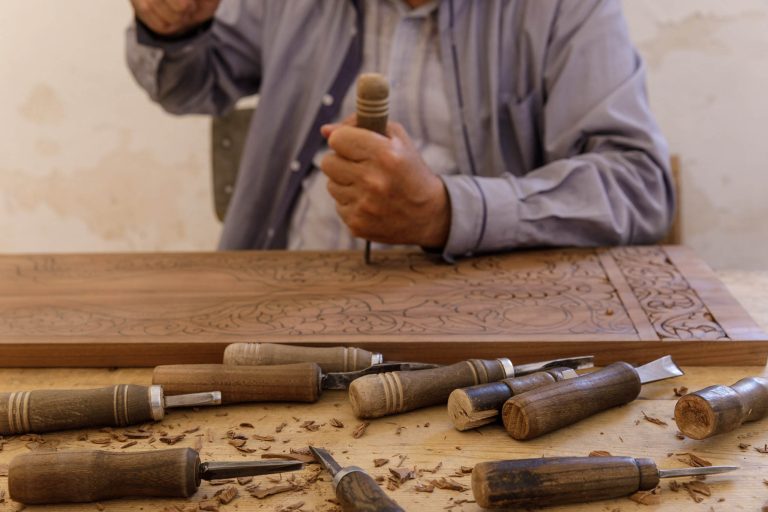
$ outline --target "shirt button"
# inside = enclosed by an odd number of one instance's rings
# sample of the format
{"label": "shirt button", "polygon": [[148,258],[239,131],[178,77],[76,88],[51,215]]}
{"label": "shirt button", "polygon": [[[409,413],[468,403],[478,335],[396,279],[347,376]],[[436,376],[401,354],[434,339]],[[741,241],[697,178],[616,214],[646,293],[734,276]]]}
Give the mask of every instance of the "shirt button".
{"label": "shirt button", "polygon": [[333,96],[329,94],[325,94],[322,99],[322,104],[327,107],[332,106],[334,102],[334,98]]}
{"label": "shirt button", "polygon": [[292,172],[297,172],[301,169],[301,165],[299,161],[297,160],[295,160],[290,163],[289,167]]}

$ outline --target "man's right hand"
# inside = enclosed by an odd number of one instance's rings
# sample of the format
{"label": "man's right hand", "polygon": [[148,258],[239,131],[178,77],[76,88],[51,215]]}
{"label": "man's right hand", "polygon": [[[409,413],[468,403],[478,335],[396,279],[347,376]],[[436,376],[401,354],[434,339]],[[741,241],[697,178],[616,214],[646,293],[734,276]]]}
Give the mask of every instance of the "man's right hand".
{"label": "man's right hand", "polygon": [[131,0],[137,18],[155,33],[166,36],[180,35],[193,29],[212,18],[221,0]]}

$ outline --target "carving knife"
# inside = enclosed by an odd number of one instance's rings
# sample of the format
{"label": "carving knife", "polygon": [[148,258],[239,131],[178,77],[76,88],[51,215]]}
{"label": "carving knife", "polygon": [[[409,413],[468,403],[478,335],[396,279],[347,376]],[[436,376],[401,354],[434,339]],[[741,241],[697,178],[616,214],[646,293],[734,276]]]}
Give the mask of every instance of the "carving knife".
{"label": "carving knife", "polygon": [[166,396],[162,387],[155,385],[149,387],[129,384],[121,384],[102,388],[82,390],[43,390],[0,393],[0,436],[34,432],[41,433],[61,430],[105,426],[120,427],[164,419],[165,408],[217,405],[221,403],[220,391],[210,391],[188,395]]}
{"label": "carving knife", "polygon": [[326,450],[309,446],[310,450],[318,461],[331,473],[336,496],[344,512],[405,512],[394,500],[387,496],[373,478],[362,469],[355,466],[341,467]]}
{"label": "carving knife", "polygon": [[189,497],[196,492],[202,480],[212,480],[293,471],[303,468],[303,463],[296,461],[287,461],[201,462],[197,452],[189,447],[141,452],[79,451],[59,452],[33,452],[16,456],[10,463],[8,473],[8,485],[10,497],[15,501],[26,504],[80,503],[135,496],[164,497]]}
{"label": "carving knife", "polygon": [[310,347],[284,344],[264,343],[235,343],[227,346],[224,352],[223,363],[229,365],[243,365],[252,366],[314,362],[320,366],[323,372],[343,372],[361,370],[383,362],[383,357],[381,353],[371,352],[360,348],[339,346],[335,347]]}
{"label": "carving knife", "polygon": [[456,389],[529,374],[551,368],[566,367],[577,369],[593,367],[593,356],[573,357],[514,366],[509,359],[484,360],[474,359],[436,368],[410,372],[396,371],[363,376],[353,381],[349,386],[349,397],[355,415],[361,418],[375,418],[408,411],[433,405],[445,404],[451,392]]}
{"label": "carving knife", "polygon": [[633,401],[639,395],[642,384],[683,375],[682,371],[673,361],[669,355],[636,368],[625,362],[617,362],[596,371],[568,380],[564,380],[522,393],[507,400],[502,407],[502,417],[506,429],[513,438],[519,440],[531,439],[574,423],[604,410]]}
{"label": "carving knife", "polygon": [[659,469],[651,459],[626,457],[557,457],[549,458],[522,459],[479,463],[473,468],[471,484],[474,497],[481,508],[536,508],[545,506],[594,501],[626,496],[635,492],[654,489],[659,483],[660,478],[670,478],[716,474],[740,469],[734,466],[714,466],[678,469]]}
{"label": "carving knife", "polygon": [[681,432],[688,437],[699,440],[735,430],[744,423],[763,419],[768,413],[768,379],[761,377],[749,377],[740,380],[731,386],[715,385],[687,394],[678,400],[675,407],[675,421]]}

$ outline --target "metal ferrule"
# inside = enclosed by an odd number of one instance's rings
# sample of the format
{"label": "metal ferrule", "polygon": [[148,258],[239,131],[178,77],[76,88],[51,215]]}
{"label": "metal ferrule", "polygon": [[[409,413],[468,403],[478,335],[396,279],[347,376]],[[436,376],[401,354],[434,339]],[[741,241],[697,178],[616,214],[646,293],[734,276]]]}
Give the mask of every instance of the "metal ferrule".
{"label": "metal ferrule", "polygon": [[155,421],[159,421],[163,419],[164,415],[164,396],[162,387],[159,385],[153,385],[149,387],[148,395],[149,393],[149,401],[152,419]]}
{"label": "metal ferrule", "polygon": [[371,360],[371,366],[383,363],[383,355],[380,353],[372,353]]}
{"label": "metal ferrule", "polygon": [[506,358],[498,358],[497,360],[502,367],[506,378],[513,378],[515,375],[515,371],[514,366],[510,359]]}
{"label": "metal ferrule", "polygon": [[340,470],[334,475],[333,479],[334,491],[337,488],[341,480],[347,475],[354,472],[361,472],[366,473],[362,468],[355,466],[348,466]]}

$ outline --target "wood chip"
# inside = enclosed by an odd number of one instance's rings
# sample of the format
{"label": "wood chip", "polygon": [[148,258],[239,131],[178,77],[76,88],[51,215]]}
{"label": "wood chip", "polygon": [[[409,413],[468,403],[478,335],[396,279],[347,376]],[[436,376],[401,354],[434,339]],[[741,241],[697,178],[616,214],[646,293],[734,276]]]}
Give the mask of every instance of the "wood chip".
{"label": "wood chip", "polygon": [[203,511],[207,511],[218,512],[220,504],[218,500],[202,500],[198,505],[199,510]]}
{"label": "wood chip", "polygon": [[590,457],[611,457],[612,455],[610,452],[602,450],[593,450],[595,451],[591,451],[588,455]]}
{"label": "wood chip", "polygon": [[434,490],[434,485],[426,483],[418,482],[417,481],[414,485],[414,489],[418,492],[425,492],[432,493]]}
{"label": "wood chip", "polygon": [[391,474],[390,478],[394,477],[394,478],[399,485],[406,481],[415,478],[415,474],[414,470],[407,468],[391,468],[390,466],[389,470]]}
{"label": "wood chip", "polygon": [[389,463],[389,459],[383,458],[375,458],[373,462],[375,467],[380,467]]}
{"label": "wood chip", "polygon": [[462,466],[461,465],[460,470],[462,473],[469,474],[473,472],[474,467],[470,466]]}
{"label": "wood chip", "polygon": [[239,424],[239,426],[243,428],[254,428],[253,424],[247,422],[244,422]]}
{"label": "wood chip", "polygon": [[217,498],[221,504],[227,504],[231,502],[238,497],[239,493],[238,489],[234,486],[229,486],[214,494],[214,498]]}
{"label": "wood chip", "polygon": [[124,449],[125,449],[133,446],[137,444],[137,440],[133,440],[126,443],[119,448]]}
{"label": "wood chip", "polygon": [[768,444],[766,444],[762,447],[755,447],[755,450],[760,453],[767,454],[768,452]]}
{"label": "wood chip", "polygon": [[186,435],[184,434],[177,434],[179,435],[171,436],[164,436],[159,438],[160,441],[164,443],[169,445],[173,445],[179,442],[184,439]]}
{"label": "wood chip", "polygon": [[127,438],[138,439],[147,439],[152,436],[152,432],[141,430],[127,430],[123,433]]}
{"label": "wood chip", "polygon": [[435,480],[431,480],[430,483],[436,487],[442,489],[453,490],[463,492],[469,489],[470,487],[450,479],[444,477],[440,477],[442,478]]}
{"label": "wood chip", "polygon": [[244,486],[251,483],[253,481],[253,477],[251,476],[248,476],[244,477],[237,477],[237,480],[236,478],[238,484]]}
{"label": "wood chip", "polygon": [[94,437],[89,439],[90,442],[94,444],[106,445],[111,443],[113,439],[111,436],[97,436],[99,437]]}
{"label": "wood chip", "polygon": [[629,496],[629,499],[633,501],[642,505],[657,505],[661,504],[661,497],[660,495],[661,491],[660,487],[655,487],[657,488],[647,491],[640,491],[633,494]]}
{"label": "wood chip", "polygon": [[235,448],[242,453],[253,453],[257,451],[257,449],[243,446],[240,446]]}
{"label": "wood chip", "polygon": [[283,422],[275,428],[275,432],[278,433],[282,432],[282,430],[287,426],[287,422]]}
{"label": "wood chip", "polygon": [[669,486],[670,490],[674,492],[678,492],[681,487],[680,485],[676,480],[672,480],[671,482],[670,480]]}
{"label": "wood chip", "polygon": [[440,461],[435,467],[431,469],[427,468],[424,468],[419,471],[421,472],[428,472],[433,474],[439,471],[442,467],[442,462]]}
{"label": "wood chip", "polygon": [[271,487],[261,489],[263,488],[258,487],[252,491],[250,491],[250,495],[258,499],[263,499],[267,497],[272,495],[281,493],[300,489],[300,487],[294,484],[289,482],[278,484]]}
{"label": "wood chip", "polygon": [[686,453],[679,453],[675,454],[678,455],[677,460],[686,464],[692,467],[705,467],[712,466],[711,462],[699,457],[692,453],[684,452]]}
{"label": "wood chip", "polygon": [[319,430],[321,425],[317,424],[314,420],[307,420],[309,421],[304,421],[300,426],[301,428],[305,428],[307,431],[314,432]]}
{"label": "wood chip", "polygon": [[213,486],[220,486],[235,482],[234,481],[234,479],[229,478],[231,479],[223,479],[211,480],[210,479],[209,484]]}
{"label": "wood chip", "polygon": [[679,388],[675,388],[673,389],[675,397],[681,397],[687,394],[688,394],[688,388],[684,386],[683,386]]}
{"label": "wood chip", "polygon": [[359,438],[363,436],[365,434],[366,430],[370,424],[370,422],[363,422],[355,427],[352,434],[354,438]]}
{"label": "wood chip", "polygon": [[739,443],[738,448],[742,450],[746,450],[752,445],[745,443]]}
{"label": "wood chip", "polygon": [[700,503],[704,500],[704,496],[711,496],[711,492],[706,484],[702,482],[698,481],[684,482],[682,486],[687,490],[689,495],[696,503]]}
{"label": "wood chip", "polygon": [[304,502],[303,501],[291,504],[282,506],[283,507],[278,508],[276,512],[292,512],[300,509],[304,506]]}
{"label": "wood chip", "polygon": [[654,417],[649,416],[643,411],[641,411],[643,415],[643,419],[651,423],[662,426],[667,426],[668,424],[662,420],[659,419]]}
{"label": "wood chip", "polygon": [[251,437],[256,440],[268,442],[273,442],[275,441],[275,437],[271,435],[263,435],[255,434],[251,436]]}
{"label": "wood chip", "polygon": [[191,428],[183,431],[183,433],[188,434],[190,434],[198,432],[200,430],[200,426],[196,426],[196,427]]}
{"label": "wood chip", "polygon": [[245,445],[247,441],[242,439],[231,439],[227,442],[231,445],[237,448],[243,447]]}
{"label": "wood chip", "polygon": [[329,420],[330,425],[336,428],[344,428],[344,424],[339,420],[335,418],[331,418],[330,422]]}

